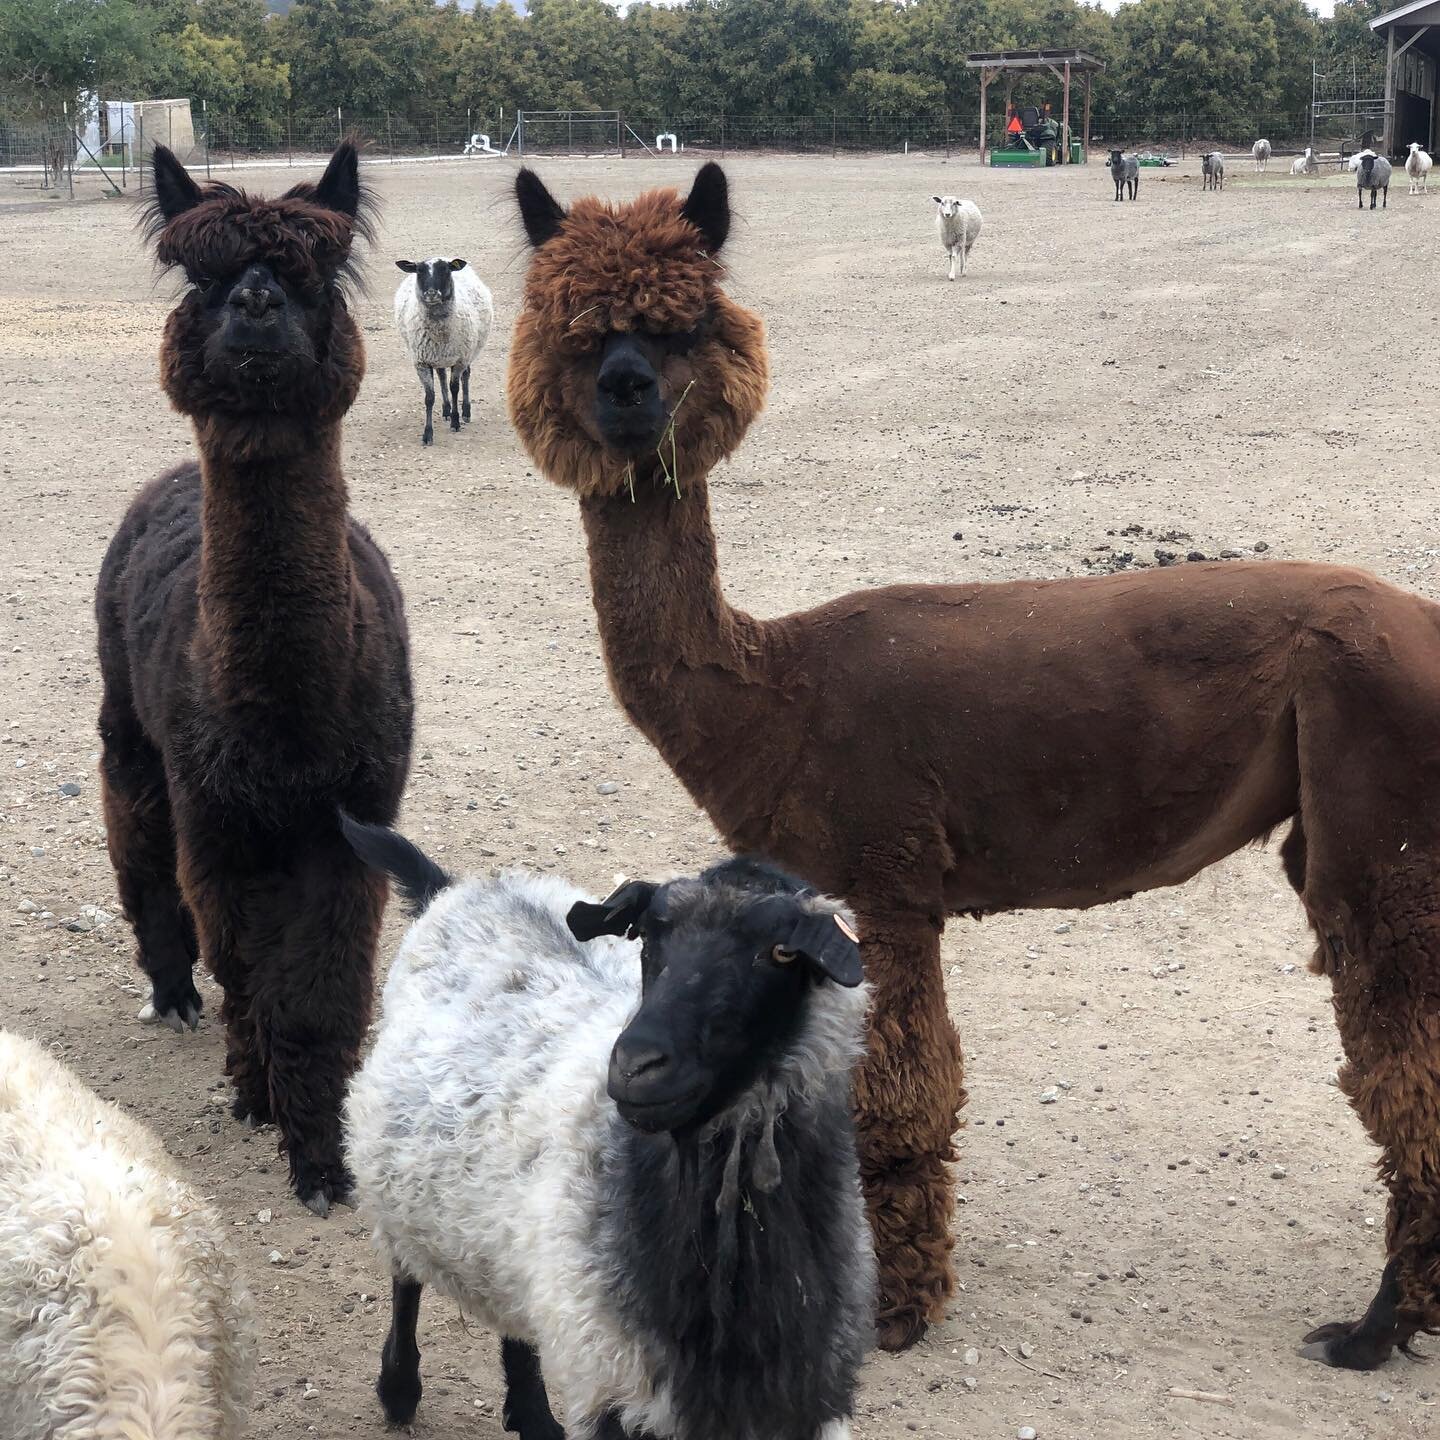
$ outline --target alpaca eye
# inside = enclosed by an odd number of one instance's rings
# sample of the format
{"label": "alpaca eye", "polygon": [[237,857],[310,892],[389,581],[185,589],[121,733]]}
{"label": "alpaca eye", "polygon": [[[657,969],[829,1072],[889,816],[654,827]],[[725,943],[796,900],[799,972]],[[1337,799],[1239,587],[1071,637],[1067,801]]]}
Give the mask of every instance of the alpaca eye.
{"label": "alpaca eye", "polygon": [[771,957],[777,965],[787,965],[794,962],[798,956],[798,951],[777,945],[771,950]]}

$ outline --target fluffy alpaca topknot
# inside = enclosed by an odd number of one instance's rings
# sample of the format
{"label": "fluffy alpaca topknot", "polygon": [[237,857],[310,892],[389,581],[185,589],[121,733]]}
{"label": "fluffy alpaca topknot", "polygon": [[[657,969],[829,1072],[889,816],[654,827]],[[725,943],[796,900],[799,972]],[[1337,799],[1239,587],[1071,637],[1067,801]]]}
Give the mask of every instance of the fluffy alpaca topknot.
{"label": "fluffy alpaca topknot", "polygon": [[[591,196],[575,202],[532,256],[512,347],[507,390],[511,419],[531,456],[550,479],[575,488],[582,496],[616,494],[637,483],[674,483],[682,492],[686,482],[701,477],[735,449],[763,405],[769,376],[763,326],[757,316],[733,302],[720,287],[727,272],[675,190],[663,187],[618,206]],[[675,421],[663,455],[636,462],[606,450],[592,419],[598,352],[607,334],[617,331],[668,334],[701,331],[700,341],[661,372],[662,393]]]}

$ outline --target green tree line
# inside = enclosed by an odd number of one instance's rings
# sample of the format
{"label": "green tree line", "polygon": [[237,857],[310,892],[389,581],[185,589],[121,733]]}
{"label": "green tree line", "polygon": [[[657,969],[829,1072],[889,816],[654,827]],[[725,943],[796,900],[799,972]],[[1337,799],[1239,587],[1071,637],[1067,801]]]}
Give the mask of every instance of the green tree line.
{"label": "green tree line", "polygon": [[[716,114],[974,116],[979,82],[963,63],[968,51],[1037,46],[1083,48],[1107,62],[1094,90],[1098,113],[1191,117],[1197,132],[1244,115],[1298,114],[1310,103],[1311,59],[1373,62],[1378,48],[1366,22],[1384,7],[1379,0],[1339,0],[1334,18],[1321,20],[1299,0],[1136,0],[1114,13],[1074,0],[696,0],[673,6],[632,4],[622,13],[602,0],[532,0],[523,17],[506,3],[469,12],[423,0],[294,0],[285,14],[271,14],[259,0],[0,0],[0,102],[12,113],[52,114],[87,93],[117,98],[187,96],[241,122],[343,109],[358,117],[392,116],[416,125],[437,113],[473,113],[484,129],[519,109],[616,108],[647,120]],[[1021,82],[1015,98],[1055,97],[1049,80]]]}

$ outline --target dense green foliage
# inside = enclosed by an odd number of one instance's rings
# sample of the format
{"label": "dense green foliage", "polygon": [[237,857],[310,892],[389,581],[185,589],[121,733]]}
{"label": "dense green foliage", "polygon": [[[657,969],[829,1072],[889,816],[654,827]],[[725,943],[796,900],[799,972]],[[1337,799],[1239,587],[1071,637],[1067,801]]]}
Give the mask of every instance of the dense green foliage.
{"label": "dense green foliage", "polygon": [[[946,111],[971,120],[979,89],[963,62],[967,51],[1020,46],[1081,46],[1108,62],[1095,90],[1098,113],[1156,117],[1187,115],[1196,131],[1234,118],[1301,114],[1309,103],[1311,59],[1372,62],[1378,47],[1365,22],[1382,7],[1374,0],[1341,0],[1334,20],[1321,21],[1299,0],[1136,0],[1114,14],[1071,0],[693,0],[669,9],[633,3],[623,15],[603,0],[533,0],[523,18],[505,3],[467,13],[426,0],[293,0],[285,14],[269,14],[260,0],[0,0],[0,96],[11,109],[54,111],[87,90],[114,95],[184,95],[242,121],[344,110],[368,123],[423,125],[437,113],[474,115],[495,129],[518,108],[617,108],[646,121],[715,114],[921,117]],[[1015,95],[1055,97],[1049,80],[1023,82]]]}

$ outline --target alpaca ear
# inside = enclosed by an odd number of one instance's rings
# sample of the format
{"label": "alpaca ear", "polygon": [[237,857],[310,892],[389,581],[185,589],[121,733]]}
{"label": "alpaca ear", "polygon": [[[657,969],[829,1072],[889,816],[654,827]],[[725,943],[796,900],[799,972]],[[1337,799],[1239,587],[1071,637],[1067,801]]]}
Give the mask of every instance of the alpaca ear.
{"label": "alpaca ear", "polygon": [[324,174],[315,189],[315,202],[328,209],[354,218],[359,211],[361,196],[357,150],[351,142],[345,141],[333,154]]}
{"label": "alpaca ear", "polygon": [[565,218],[565,211],[550,193],[536,173],[523,166],[516,175],[515,194],[526,233],[532,247],[540,248],[557,233]]}
{"label": "alpaca ear", "polygon": [[728,196],[728,183],[723,170],[716,162],[706,162],[697,174],[691,190],[682,207],[682,214],[700,231],[710,254],[718,253],[727,238],[731,220]]}
{"label": "alpaca ear", "polygon": [[452,258],[449,263],[451,271],[458,271],[466,267],[467,262],[462,258]]}
{"label": "alpaca ear", "polygon": [[162,145],[155,145],[152,157],[152,169],[157,206],[166,223],[203,201],[203,192],[169,148]]}
{"label": "alpaca ear", "polygon": [[654,883],[633,881],[621,886],[601,903],[576,902],[567,914],[567,926],[578,941],[587,941],[601,935],[627,935],[634,938],[639,921],[649,908],[658,887]]}
{"label": "alpaca ear", "polygon": [[399,270],[408,273],[416,273],[419,268],[418,262],[407,260],[396,260],[394,263]]}

